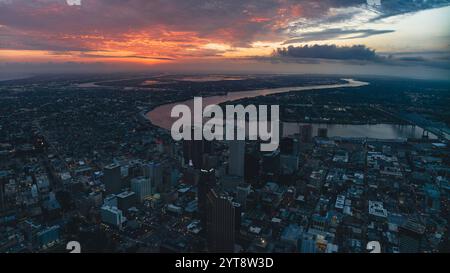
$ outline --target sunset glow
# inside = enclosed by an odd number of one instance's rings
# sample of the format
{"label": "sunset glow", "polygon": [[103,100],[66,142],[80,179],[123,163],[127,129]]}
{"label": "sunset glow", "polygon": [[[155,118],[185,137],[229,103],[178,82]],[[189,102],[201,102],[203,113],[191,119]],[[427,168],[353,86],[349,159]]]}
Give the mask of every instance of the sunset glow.
{"label": "sunset glow", "polygon": [[[206,62],[222,60],[257,59],[272,58],[277,49],[289,46],[320,45],[352,46],[363,45],[381,54],[414,52],[414,58],[422,58],[430,52],[439,52],[439,58],[445,58],[449,52],[449,25],[447,17],[449,10],[448,1],[428,1],[414,6],[398,1],[376,7],[370,6],[365,2],[344,4],[339,1],[308,2],[288,0],[254,1],[156,1],[129,0],[123,3],[100,0],[66,1],[61,0],[0,0],[0,63],[46,62],[115,63],[137,63],[142,65],[177,64],[196,61]],[[264,62],[267,67],[270,62]]]}

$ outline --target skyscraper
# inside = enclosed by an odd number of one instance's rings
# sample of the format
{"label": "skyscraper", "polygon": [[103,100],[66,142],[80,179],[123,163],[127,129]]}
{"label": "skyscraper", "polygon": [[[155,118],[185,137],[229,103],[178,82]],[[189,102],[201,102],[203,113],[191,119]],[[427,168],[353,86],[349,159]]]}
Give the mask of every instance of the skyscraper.
{"label": "skyscraper", "polygon": [[210,252],[223,253],[230,253],[234,252],[235,234],[236,229],[235,220],[235,207],[229,197],[225,196],[219,196],[214,189],[210,189],[207,195],[207,234],[208,248]]}
{"label": "skyscraper", "polygon": [[260,160],[258,156],[257,152],[250,151],[245,154],[245,156],[244,177],[246,182],[250,183],[254,182],[258,178],[260,171]]}
{"label": "skyscraper", "polygon": [[236,196],[236,201],[240,203],[243,208],[246,208],[247,198],[247,197],[250,193],[251,189],[251,186],[248,184],[243,183],[238,186],[237,185]]}
{"label": "skyscraper", "polygon": [[121,228],[124,220],[124,217],[121,210],[116,207],[104,206],[100,210],[102,222]]}
{"label": "skyscraper", "polygon": [[207,230],[207,223],[206,225],[207,217],[207,212],[206,207],[207,199],[207,195],[214,185],[216,180],[215,174],[215,170],[213,169],[209,169],[211,170],[201,170],[200,172],[200,176],[198,184],[197,200],[198,202],[198,210],[199,216],[203,230]]}
{"label": "skyscraper", "polygon": [[278,174],[280,170],[280,154],[278,150],[272,152],[264,154],[263,156],[262,167],[262,171],[266,173]]}
{"label": "skyscraper", "polygon": [[192,127],[191,132],[191,140],[183,140],[183,157],[185,165],[192,164],[194,168],[199,169],[201,169],[203,165],[203,155],[205,152],[205,145],[208,150],[211,147],[205,144],[206,141],[202,139],[203,140],[195,140],[193,139],[194,135],[194,127]]}
{"label": "skyscraper", "polygon": [[150,179],[151,181],[151,193],[153,193],[157,191],[161,186],[163,181],[163,176],[162,163],[150,162],[148,163],[143,165],[143,171],[144,177]]}
{"label": "skyscraper", "polygon": [[229,174],[235,176],[244,177],[244,170],[245,148],[245,141],[243,140],[232,140],[234,141],[229,141]]}
{"label": "skyscraper", "polygon": [[131,181],[131,187],[132,191],[136,193],[139,202],[142,202],[144,199],[152,194],[152,182],[151,178],[143,177],[136,177],[138,178],[133,178]]}
{"label": "skyscraper", "polygon": [[103,183],[105,184],[106,192],[106,194],[116,194],[120,192],[122,187],[122,185],[120,165],[115,163],[113,164],[107,165],[104,169]]}
{"label": "skyscraper", "polygon": [[301,125],[299,128],[299,133],[301,142],[306,143],[311,142],[312,140],[313,133],[313,129],[311,124],[304,124],[306,125]]}
{"label": "skyscraper", "polygon": [[327,128],[318,128],[318,137],[323,138],[327,138],[328,136],[328,132]]}
{"label": "skyscraper", "polygon": [[283,154],[288,155],[293,154],[294,150],[294,139],[289,137],[285,137],[281,139],[280,144],[280,150],[281,154]]}

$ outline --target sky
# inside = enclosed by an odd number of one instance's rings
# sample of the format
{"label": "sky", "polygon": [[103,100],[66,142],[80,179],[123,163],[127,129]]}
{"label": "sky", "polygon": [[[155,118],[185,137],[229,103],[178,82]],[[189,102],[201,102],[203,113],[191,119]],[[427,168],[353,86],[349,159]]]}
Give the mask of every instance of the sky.
{"label": "sky", "polygon": [[280,73],[369,74],[448,79],[450,75],[450,0],[327,0],[317,1],[295,0],[80,0],[0,0],[0,73],[100,72],[153,70],[158,71],[247,73],[251,72]]}

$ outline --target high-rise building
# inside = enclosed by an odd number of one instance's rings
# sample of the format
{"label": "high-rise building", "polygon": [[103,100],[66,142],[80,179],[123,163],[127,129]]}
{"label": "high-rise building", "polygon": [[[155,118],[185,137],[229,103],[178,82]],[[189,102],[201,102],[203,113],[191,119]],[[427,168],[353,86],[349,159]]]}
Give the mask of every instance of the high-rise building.
{"label": "high-rise building", "polygon": [[104,206],[101,209],[101,218],[102,222],[121,228],[125,218],[123,217],[122,212],[121,210],[116,207]]}
{"label": "high-rise building", "polygon": [[312,142],[313,132],[313,128],[311,124],[304,124],[306,125],[301,125],[299,128],[299,133],[301,142],[306,143]]}
{"label": "high-rise building", "polygon": [[245,140],[232,140],[234,141],[229,141],[229,174],[235,176],[244,177],[245,149]]}
{"label": "high-rise building", "polygon": [[153,185],[152,184],[154,191],[159,190],[161,189],[163,182],[163,167],[161,163],[154,163],[153,176],[153,181],[152,179]]}
{"label": "high-rise building", "polygon": [[103,205],[112,207],[116,207],[118,206],[118,202],[117,197],[115,194],[110,195],[106,196],[103,202]]}
{"label": "high-rise building", "polygon": [[293,138],[285,137],[281,139],[280,144],[280,150],[281,154],[289,155],[293,154],[294,150],[294,140]]}
{"label": "high-rise building", "polygon": [[318,128],[318,137],[321,138],[327,138],[328,136],[328,132],[327,128]]}
{"label": "high-rise building", "polygon": [[153,179],[154,164],[153,162],[149,162],[142,165],[142,168],[143,176],[147,178]]}
{"label": "high-rise building", "polygon": [[192,140],[183,140],[183,154],[184,164],[188,165],[191,164],[194,168],[199,169],[201,169],[203,165],[203,156],[205,152],[205,148],[210,149],[210,145],[205,145],[206,140],[194,140],[194,127],[192,127],[191,136]]}
{"label": "high-rise building", "polygon": [[278,150],[272,152],[264,154],[263,157],[262,167],[262,171],[266,173],[278,174],[280,170],[280,154]]}
{"label": "high-rise building", "polygon": [[256,152],[250,151],[245,153],[245,158],[244,175],[245,181],[249,182],[250,183],[255,181],[259,175],[260,171],[260,160]]}
{"label": "high-rise building", "polygon": [[199,216],[203,230],[207,230],[207,223],[206,225],[207,217],[207,209],[206,211],[207,195],[210,190],[211,190],[215,183],[216,181],[215,172],[214,168],[209,170],[202,170],[200,171],[200,175],[198,183],[198,189],[197,193],[198,209]]}
{"label": "high-rise building", "polygon": [[229,197],[217,195],[214,189],[211,189],[207,195],[207,238],[209,251],[217,253],[230,253],[234,252],[235,234],[236,229],[235,222],[235,207]]}
{"label": "high-rise building", "polygon": [[118,208],[123,211],[125,211],[134,206],[135,206],[137,200],[136,195],[136,193],[130,191],[126,191],[117,195],[117,200]]}
{"label": "high-rise building", "polygon": [[425,231],[425,227],[421,224],[410,219],[400,226],[399,231],[399,248],[401,253],[418,253],[420,250],[421,243],[424,236]]}
{"label": "high-rise building", "polygon": [[238,234],[239,234],[241,226],[241,220],[243,209],[242,205],[240,203],[236,202],[232,202],[233,208],[234,206],[235,224],[234,223],[235,231],[235,237],[237,233]]}
{"label": "high-rise building", "polygon": [[163,180],[163,168],[161,163],[154,162],[150,162],[148,163],[143,165],[143,173],[144,177],[150,179],[151,183],[151,193],[155,193],[162,186]]}
{"label": "high-rise building", "polygon": [[113,164],[107,165],[104,169],[103,183],[105,184],[106,192],[108,194],[116,194],[120,192],[122,187],[121,170],[121,168],[119,164]]}
{"label": "high-rise building", "polygon": [[243,183],[239,185],[238,186],[236,192],[236,201],[241,204],[241,205],[245,210],[247,201],[247,196],[249,195],[251,190],[251,186],[248,184]]}
{"label": "high-rise building", "polygon": [[147,178],[142,176],[138,177],[131,180],[131,190],[136,193],[139,202],[142,202],[145,198],[149,196],[153,193],[152,190],[151,178]]}

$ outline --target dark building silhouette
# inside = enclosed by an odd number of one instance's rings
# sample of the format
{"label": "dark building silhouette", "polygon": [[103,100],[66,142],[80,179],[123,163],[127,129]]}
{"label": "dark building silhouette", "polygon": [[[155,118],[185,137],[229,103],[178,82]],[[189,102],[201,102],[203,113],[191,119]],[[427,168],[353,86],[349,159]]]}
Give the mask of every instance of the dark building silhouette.
{"label": "dark building silhouette", "polygon": [[294,150],[294,139],[292,138],[285,137],[281,139],[280,144],[280,150],[281,154],[283,154],[288,155],[293,154]]}
{"label": "dark building silhouette", "polygon": [[241,226],[241,215],[243,211],[243,207],[240,203],[234,202],[232,202],[234,208],[235,222],[234,227],[235,225],[235,237],[238,233],[239,234]]}
{"label": "dark building silhouette", "polygon": [[245,158],[244,175],[245,181],[252,182],[259,176],[259,172],[260,168],[259,159],[256,153],[250,152],[245,154]]}
{"label": "dark building silhouette", "polygon": [[206,210],[207,202],[207,195],[208,193],[212,188],[215,184],[216,180],[215,174],[215,170],[213,169],[209,169],[211,170],[202,170],[200,171],[200,175],[198,183],[198,194],[197,192],[198,210],[199,216],[203,230],[206,231],[207,229],[207,208]]}
{"label": "dark building silhouette", "polygon": [[230,253],[234,252],[235,234],[236,229],[235,220],[235,207],[229,197],[223,196],[219,196],[214,189],[210,189],[207,195],[207,235],[208,249],[210,252],[221,253]]}
{"label": "dark building silhouette", "polygon": [[305,125],[301,125],[299,128],[300,141],[306,143],[312,142],[313,133],[313,129],[311,124],[307,124]]}
{"label": "dark building silhouette", "polygon": [[264,154],[263,156],[262,171],[266,173],[278,174],[280,170],[280,155],[279,151],[275,151],[273,152]]}
{"label": "dark building silhouette", "polygon": [[203,167],[203,157],[206,152],[210,153],[211,147],[211,143],[205,140],[194,140],[194,126],[191,129],[191,140],[183,140],[183,157],[185,165],[192,164],[193,168],[200,169]]}
{"label": "dark building silhouette", "polygon": [[228,142],[229,146],[229,174],[234,175],[232,176],[244,177],[245,155],[245,150],[246,144],[244,140],[234,140]]}
{"label": "dark building silhouette", "polygon": [[246,207],[247,202],[247,198],[250,193],[251,189],[251,187],[250,185],[245,183],[241,183],[241,184],[237,186],[236,191],[236,200],[241,206],[241,207],[245,209]]}
{"label": "dark building silhouette", "polygon": [[118,164],[110,164],[104,168],[104,171],[103,182],[105,185],[106,190],[106,194],[118,194],[121,190],[122,186],[120,165]]}
{"label": "dark building silhouette", "polygon": [[318,137],[323,138],[327,138],[328,136],[328,132],[327,128],[318,128]]}
{"label": "dark building silhouette", "polygon": [[124,212],[130,208],[136,205],[137,201],[137,197],[136,193],[128,191],[126,191],[117,195],[117,200],[118,208]]}

